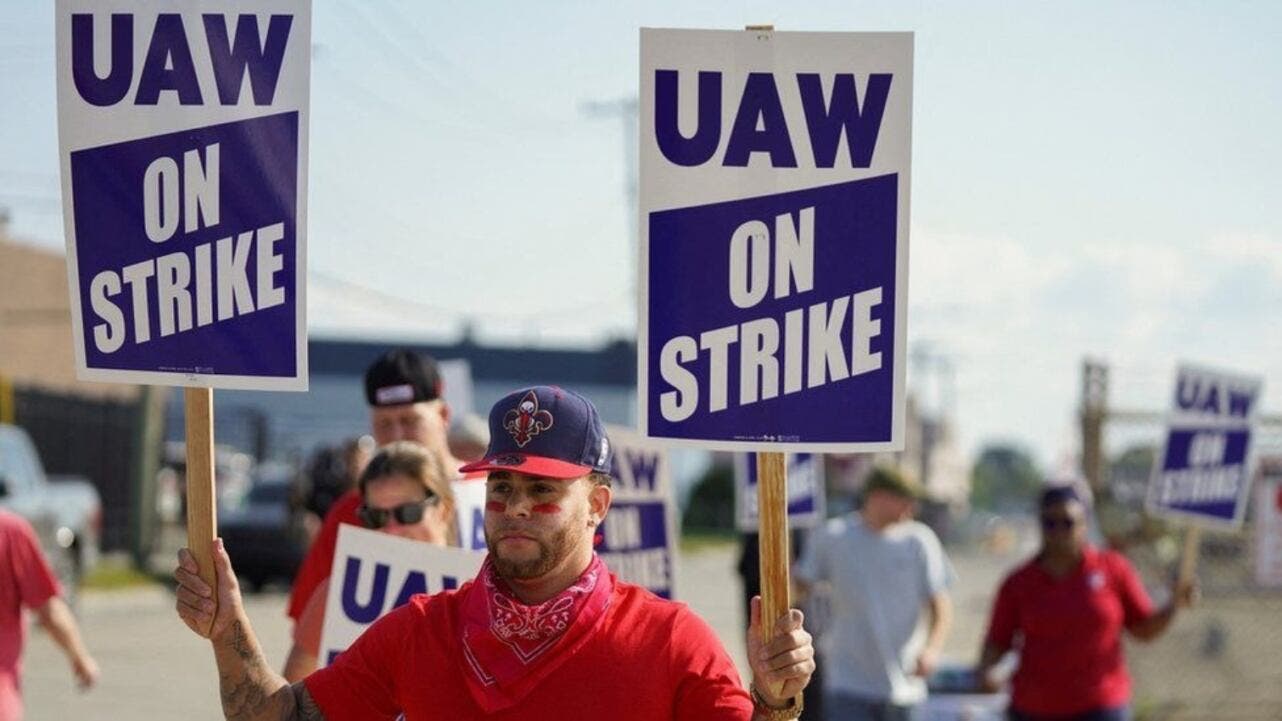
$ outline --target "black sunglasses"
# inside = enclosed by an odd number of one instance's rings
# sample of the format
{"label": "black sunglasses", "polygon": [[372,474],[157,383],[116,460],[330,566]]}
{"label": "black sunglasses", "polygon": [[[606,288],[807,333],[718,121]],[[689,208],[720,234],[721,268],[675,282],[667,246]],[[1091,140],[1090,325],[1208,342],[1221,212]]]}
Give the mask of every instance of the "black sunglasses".
{"label": "black sunglasses", "polygon": [[400,525],[412,525],[421,521],[426,507],[436,505],[439,499],[433,494],[422,500],[399,505],[390,509],[372,508],[366,505],[361,505],[357,512],[359,519],[366,528],[379,529],[387,525],[393,516]]}
{"label": "black sunglasses", "polygon": [[1041,526],[1044,530],[1050,531],[1055,530],[1067,530],[1071,529],[1077,525],[1077,520],[1070,517],[1041,516],[1040,520]]}

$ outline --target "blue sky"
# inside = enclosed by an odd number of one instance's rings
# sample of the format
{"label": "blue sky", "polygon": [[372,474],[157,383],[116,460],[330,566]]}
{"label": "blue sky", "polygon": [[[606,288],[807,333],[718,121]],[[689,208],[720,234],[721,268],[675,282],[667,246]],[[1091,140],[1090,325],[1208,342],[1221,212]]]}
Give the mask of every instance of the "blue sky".
{"label": "blue sky", "polygon": [[[636,95],[638,26],[732,28],[769,21],[786,30],[910,30],[916,33],[916,57],[909,340],[948,355],[956,367],[955,416],[968,449],[990,438],[1018,439],[1048,462],[1073,449],[1078,366],[1086,354],[1114,364],[1114,398],[1120,406],[1163,407],[1177,360],[1185,359],[1267,375],[1265,411],[1282,412],[1282,120],[1282,5],[1271,3],[908,3],[614,3],[464,4],[315,0],[310,231],[314,332],[386,330],[449,337],[470,317],[483,340],[590,343],[634,329],[632,260],[621,123],[584,114],[582,104]],[[61,248],[51,3],[5,3],[0,17],[0,204],[11,209],[13,234],[44,247]]]}

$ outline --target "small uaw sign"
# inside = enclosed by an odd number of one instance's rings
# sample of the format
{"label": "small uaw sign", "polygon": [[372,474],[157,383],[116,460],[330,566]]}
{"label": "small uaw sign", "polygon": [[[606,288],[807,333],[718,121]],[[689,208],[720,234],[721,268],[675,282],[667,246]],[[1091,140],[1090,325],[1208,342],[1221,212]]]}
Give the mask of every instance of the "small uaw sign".
{"label": "small uaw sign", "polygon": [[1241,525],[1250,487],[1251,434],[1263,383],[1261,378],[1187,365],[1179,366],[1165,443],[1154,469],[1147,500],[1148,510],[1155,515],[1186,518],[1201,525],[1236,527]]}
{"label": "small uaw sign", "polygon": [[474,578],[486,556],[483,552],[423,543],[344,524],[340,527],[327,595],[319,658],[320,666],[329,665],[338,654],[347,649],[369,625],[390,611],[408,602],[413,595],[453,589]]}
{"label": "small uaw sign", "polygon": [[667,455],[662,446],[640,436],[633,430],[612,426],[607,429],[612,448],[612,501],[610,509],[598,529],[602,541],[596,550],[611,570],[622,580],[644,587],[663,598],[675,598],[676,553],[675,508]]}
{"label": "small uaw sign", "polygon": [[[786,456],[787,490],[787,513],[790,526],[800,528],[813,528],[825,520],[825,481],[822,455],[799,453]],[[734,461],[736,517],[738,530],[746,532],[754,532],[759,528],[757,463],[756,453],[736,454]]]}
{"label": "small uaw sign", "polygon": [[58,0],[56,7],[58,120],[69,281],[78,376],[84,380],[246,389],[305,390],[307,386],[305,270],[310,39],[310,3],[306,0],[169,0],[151,3],[91,0]]}
{"label": "small uaw sign", "polygon": [[718,450],[848,452],[901,449],[903,441],[913,45],[910,33],[824,33],[642,29],[641,42],[641,144],[638,384],[642,433],[648,436]]}

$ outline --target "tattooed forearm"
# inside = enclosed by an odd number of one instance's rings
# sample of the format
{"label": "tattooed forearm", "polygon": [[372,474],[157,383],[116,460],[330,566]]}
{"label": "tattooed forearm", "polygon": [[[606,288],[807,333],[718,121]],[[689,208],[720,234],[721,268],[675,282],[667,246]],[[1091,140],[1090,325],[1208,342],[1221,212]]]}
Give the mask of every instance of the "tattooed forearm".
{"label": "tattooed forearm", "polygon": [[229,721],[249,721],[258,718],[260,712],[265,711],[270,698],[260,684],[247,678],[237,681],[226,675],[220,675],[221,697],[225,718]]}
{"label": "tattooed forearm", "polygon": [[225,718],[229,721],[290,721],[294,720],[323,721],[323,716],[301,683],[291,687],[269,667],[247,621],[240,619],[235,621],[222,637],[214,641],[215,657],[219,671],[221,700]]}
{"label": "tattooed forearm", "polygon": [[296,718],[300,721],[325,721],[325,717],[305,686],[302,682],[298,682],[291,687],[293,691],[297,707],[297,713]]}
{"label": "tattooed forearm", "polygon": [[252,643],[241,621],[237,620],[233,624],[230,630],[230,643],[233,650],[239,658],[247,662],[252,663],[262,660],[255,643]]}

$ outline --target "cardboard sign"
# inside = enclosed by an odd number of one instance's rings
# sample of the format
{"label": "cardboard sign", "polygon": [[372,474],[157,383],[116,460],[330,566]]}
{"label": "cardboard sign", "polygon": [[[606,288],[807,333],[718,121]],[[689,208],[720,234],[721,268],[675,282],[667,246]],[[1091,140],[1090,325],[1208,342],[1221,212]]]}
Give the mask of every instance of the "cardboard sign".
{"label": "cardboard sign", "polygon": [[[813,528],[825,521],[825,480],[822,455],[798,453],[786,456],[787,480],[787,511],[790,528]],[[736,488],[735,498],[737,527],[742,532],[754,532],[759,530],[756,453],[736,454],[734,461]]]}
{"label": "cardboard sign", "polygon": [[641,148],[638,382],[641,429],[646,436],[712,449],[828,452],[902,449],[903,444],[913,45],[910,33],[822,33],[643,29],[641,37]]}
{"label": "cardboard sign", "polygon": [[1282,456],[1274,456],[1267,459],[1261,459],[1259,480],[1256,487],[1255,510],[1255,575],[1257,584],[1269,588],[1282,588]]}
{"label": "cardboard sign", "polygon": [[270,390],[307,389],[305,265],[311,2],[291,0],[171,0],[155,3],[89,0],[57,0],[56,9],[58,121],[69,280],[78,377],[93,381]]}
{"label": "cardboard sign", "polygon": [[460,546],[466,549],[485,551],[487,547],[484,534],[484,517],[486,497],[486,483],[484,478],[454,480],[451,485],[455,500]]}
{"label": "cardboard sign", "polygon": [[621,580],[641,586],[664,598],[673,598],[675,594],[676,556],[675,508],[667,456],[661,446],[645,439],[629,429],[611,426],[607,430],[613,450],[611,475],[614,479],[612,505],[598,531],[602,539],[596,550],[606,564]]}
{"label": "cardboard sign", "polygon": [[455,588],[475,577],[485,557],[484,553],[414,541],[349,525],[343,523],[340,527],[327,596],[319,659],[320,666],[329,665],[337,655],[349,647],[370,624],[391,610],[407,603],[411,596],[420,593],[434,593]]}
{"label": "cardboard sign", "polygon": [[1149,512],[1155,515],[1186,518],[1202,524],[1237,528],[1241,525],[1250,487],[1251,435],[1263,383],[1262,379],[1186,365],[1179,368],[1164,447],[1158,458],[1148,492],[1147,504]]}

